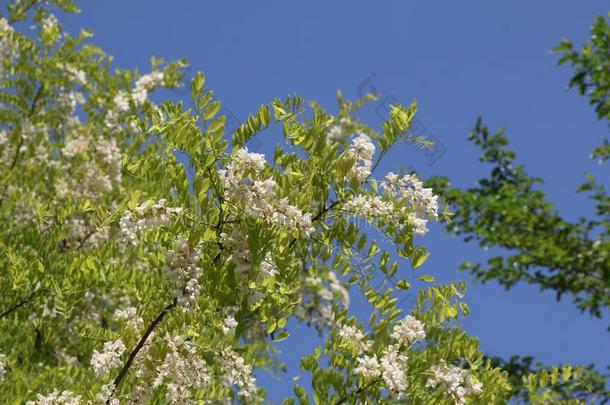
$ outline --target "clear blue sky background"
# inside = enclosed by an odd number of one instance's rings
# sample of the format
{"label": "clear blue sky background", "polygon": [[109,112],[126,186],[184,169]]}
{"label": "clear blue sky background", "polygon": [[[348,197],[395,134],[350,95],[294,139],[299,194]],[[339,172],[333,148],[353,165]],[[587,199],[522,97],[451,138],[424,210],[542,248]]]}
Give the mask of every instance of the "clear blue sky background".
{"label": "clear blue sky background", "polygon": [[[148,70],[150,55],[172,59],[188,56],[193,71],[204,70],[209,86],[236,117],[243,119],[263,102],[295,92],[335,111],[335,91],[340,89],[353,99],[360,88],[375,89],[404,103],[417,97],[420,123],[446,147],[446,153],[431,166],[425,155],[404,144],[390,156],[380,173],[402,166],[411,166],[423,176],[450,175],[456,185],[468,187],[489,170],[478,162],[478,150],[465,139],[477,116],[481,115],[493,130],[505,126],[513,149],[531,174],[545,178],[544,191],[569,220],[593,212],[585,196],[572,193],[586,170],[598,174],[608,186],[610,176],[587,157],[608,133],[607,125],[597,122],[585,99],[565,89],[571,69],[555,66],[558,58],[549,51],[565,36],[579,44],[588,37],[594,15],[607,13],[609,2],[544,0],[540,1],[353,1],[216,1],[106,0],[81,2],[82,15],[62,20],[70,30],[83,26],[95,30],[94,42],[115,57],[116,66]],[[606,330],[610,319],[598,320],[578,312],[568,300],[557,304],[552,293],[541,293],[534,287],[522,285],[507,292],[493,283],[485,286],[471,285],[466,298],[473,314],[461,322],[466,331],[479,337],[484,351],[494,355],[533,355],[543,363],[571,362],[609,364],[610,360],[610,335]],[[482,260],[487,255],[476,246],[449,236],[436,226],[422,241],[432,253],[423,270],[443,281],[469,278],[456,270],[463,260]],[[291,392],[290,378],[299,374],[298,357],[316,345],[315,334],[303,327],[292,327],[292,337],[282,344],[289,371],[269,394],[274,401]],[[380,125],[373,105],[363,111],[362,119],[374,127]],[[276,138],[262,136],[260,151],[271,153]],[[264,386],[271,387],[269,377],[259,376]],[[355,312],[364,307],[356,301]]]}

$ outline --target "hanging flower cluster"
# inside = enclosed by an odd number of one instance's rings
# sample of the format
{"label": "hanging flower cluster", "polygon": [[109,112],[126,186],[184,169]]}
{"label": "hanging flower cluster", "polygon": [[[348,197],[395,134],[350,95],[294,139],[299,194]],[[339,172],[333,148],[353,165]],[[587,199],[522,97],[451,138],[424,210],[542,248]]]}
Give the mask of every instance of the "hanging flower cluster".
{"label": "hanging flower cluster", "polygon": [[260,219],[271,225],[281,228],[285,228],[303,237],[308,237],[314,230],[311,221],[312,217],[311,213],[304,213],[297,207],[290,204],[287,198],[277,198],[276,193],[277,183],[270,178],[260,180],[256,179],[265,167],[266,161],[263,154],[249,153],[246,148],[238,150],[234,159],[228,164],[226,169],[219,170],[223,185],[225,198],[241,208],[244,218]]}
{"label": "hanging flower cluster", "polygon": [[201,268],[197,265],[201,256],[201,249],[198,247],[191,247],[186,239],[180,234],[174,244],[173,249],[167,250],[165,254],[165,263],[162,268],[163,271],[174,286],[174,296],[179,304],[187,311],[200,293],[201,289],[198,279],[202,273]]}
{"label": "hanging flower cluster", "polygon": [[117,340],[113,342],[105,342],[101,353],[94,349],[91,359],[91,366],[95,375],[98,377],[102,377],[121,364],[120,359],[126,348],[121,340]]}
{"label": "hanging flower cluster", "polygon": [[479,395],[482,391],[482,384],[469,375],[468,371],[453,365],[449,365],[442,361],[441,363],[432,367],[431,370],[433,376],[428,379],[426,386],[433,387],[437,387],[442,390],[445,395],[453,399],[456,405],[462,405],[466,403],[466,397],[470,395]]}
{"label": "hanging flower cluster", "polygon": [[124,239],[133,245],[137,245],[138,236],[147,231],[169,225],[174,220],[176,215],[182,212],[182,208],[165,207],[166,200],[162,199],[157,202],[146,202],[142,204],[135,209],[135,215],[130,211],[126,211],[121,218],[119,223]]}

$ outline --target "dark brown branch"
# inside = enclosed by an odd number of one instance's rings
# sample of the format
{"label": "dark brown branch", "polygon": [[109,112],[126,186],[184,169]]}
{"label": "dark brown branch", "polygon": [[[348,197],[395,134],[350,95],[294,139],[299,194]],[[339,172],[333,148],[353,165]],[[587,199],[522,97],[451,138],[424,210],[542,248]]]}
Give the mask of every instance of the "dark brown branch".
{"label": "dark brown branch", "polygon": [[29,296],[18,303],[14,305],[2,313],[0,315],[0,319],[1,319],[9,315],[18,309],[24,306],[30,302],[35,299],[36,293],[32,292]]}

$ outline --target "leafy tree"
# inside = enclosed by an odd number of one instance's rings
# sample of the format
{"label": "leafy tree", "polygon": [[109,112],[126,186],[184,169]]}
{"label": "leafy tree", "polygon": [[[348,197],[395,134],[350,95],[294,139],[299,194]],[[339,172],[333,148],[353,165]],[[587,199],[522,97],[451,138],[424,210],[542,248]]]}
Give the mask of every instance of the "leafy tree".
{"label": "leafy tree", "polygon": [[[448,232],[463,236],[466,241],[475,240],[484,248],[500,248],[504,253],[488,259],[487,264],[464,262],[461,269],[469,271],[477,280],[484,282],[495,280],[508,289],[521,281],[537,285],[543,290],[553,290],[558,300],[568,293],[579,309],[600,318],[610,306],[610,198],[603,187],[588,173],[586,182],[577,187],[577,192],[589,192],[595,207],[595,218],[581,218],[575,222],[565,220],[547,199],[539,186],[544,180],[528,174],[524,166],[515,164],[515,153],[507,149],[508,141],[502,129],[492,134],[479,118],[469,137],[482,151],[480,160],[492,166],[489,176],[478,181],[477,186],[464,190],[452,187],[449,178],[433,178],[428,183],[453,207],[453,219],[445,225]],[[577,88],[581,95],[586,93],[600,120],[610,121],[610,29],[606,18],[597,17],[591,29],[591,38],[578,52],[566,38],[554,50],[563,53],[559,64],[570,62],[575,70],[569,85]],[[533,359],[515,356],[508,361],[495,359],[494,363],[510,372],[514,390],[525,389],[515,384],[527,373],[545,370],[543,366],[532,367]],[[606,402],[610,401],[610,393],[605,387],[605,377],[596,374],[590,369],[594,388],[587,387],[586,391]],[[591,157],[603,165],[610,155],[610,145],[607,139],[591,153]],[[582,397],[573,387],[567,392],[556,391],[563,397]]]}
{"label": "leafy tree", "polygon": [[[360,123],[353,114],[370,96],[352,103],[339,96],[339,115],[333,116],[314,103],[309,107],[296,95],[264,104],[225,140],[221,107],[199,72],[190,83],[193,109],[168,101],[156,106],[148,97],[155,89],[181,86],[183,61],[167,63],[153,57],[150,74],[112,68],[111,58],[86,41],[92,35],[84,30],[76,38],[63,31],[52,10],[78,11],[71,0],[10,1],[6,17],[0,17],[0,168],[0,331],[0,398],[7,403],[69,404],[80,403],[257,403],[265,401],[265,390],[257,385],[252,369],[280,370],[276,342],[289,338],[288,320],[300,320],[318,328],[324,344],[302,359],[301,367],[312,374],[312,387],[294,386],[294,396],[284,403],[503,403],[514,394],[507,373],[481,354],[477,341],[452,322],[469,311],[463,299],[465,284],[432,285],[433,276],[406,272],[420,268],[428,255],[414,238],[425,235],[427,222],[438,218],[437,196],[414,175],[374,177],[377,167],[390,148],[405,139],[417,106],[395,106],[379,132]],[[539,403],[560,400],[556,385],[585,379],[587,370],[566,366],[548,376],[544,373],[526,374],[528,400]],[[422,287],[412,313],[401,314],[392,288],[372,286],[374,276],[407,274],[395,287],[407,290],[412,282]],[[272,160],[247,150],[246,142],[272,128],[282,129],[284,142],[277,145]],[[348,314],[349,291],[360,291],[370,303],[370,319],[366,325]],[[378,243],[356,218],[371,224],[384,240]],[[27,36],[14,27],[33,22],[37,31]]]}

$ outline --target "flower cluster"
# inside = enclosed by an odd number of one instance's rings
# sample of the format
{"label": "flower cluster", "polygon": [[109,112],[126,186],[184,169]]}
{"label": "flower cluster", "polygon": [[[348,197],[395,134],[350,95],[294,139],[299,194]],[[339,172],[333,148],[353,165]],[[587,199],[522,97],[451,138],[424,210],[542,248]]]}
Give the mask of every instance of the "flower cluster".
{"label": "flower cluster", "polygon": [[[396,343],[389,344],[382,353],[379,359],[376,354],[364,354],[357,358],[358,365],[354,370],[355,374],[360,376],[365,380],[369,380],[377,378],[381,378],[389,391],[398,397],[403,396],[408,386],[407,373],[407,362],[408,358],[405,348],[410,345],[425,338],[424,324],[419,321],[410,315],[407,316],[395,324],[390,336]],[[361,345],[361,351],[365,352],[370,350],[370,345]],[[351,333],[349,338],[355,340],[359,338],[358,333]]]}
{"label": "flower cluster", "polygon": [[238,323],[232,315],[228,315],[224,318],[223,323],[223,325],[222,330],[224,334],[228,334],[233,332],[238,325]]}
{"label": "flower cluster", "polygon": [[201,249],[198,247],[191,247],[186,239],[180,234],[174,243],[173,249],[166,251],[164,264],[162,270],[174,285],[174,295],[177,299],[178,303],[185,309],[189,309],[192,304],[200,293],[201,289],[198,279],[201,275],[202,271],[198,264],[201,254]]}
{"label": "flower cluster", "polygon": [[108,373],[112,369],[121,365],[120,358],[126,348],[121,340],[117,340],[113,342],[105,342],[101,353],[94,349],[91,359],[91,365],[96,376],[98,377],[102,377]]}
{"label": "flower cluster", "polygon": [[344,203],[343,208],[345,210],[353,213],[358,216],[365,218],[387,217],[393,214],[394,210],[392,203],[384,201],[379,196],[361,195],[355,195]]}
{"label": "flower cluster", "polygon": [[333,125],[329,130],[328,134],[328,138],[332,141],[341,141],[345,139],[348,134],[346,130],[346,126],[350,124],[351,120],[347,117],[343,117],[338,120],[338,124]]}
{"label": "flower cluster", "polygon": [[277,198],[276,192],[277,184],[273,179],[269,178],[262,180],[253,180],[250,175],[260,173],[264,168],[266,163],[264,155],[255,153],[249,153],[245,148],[237,151],[235,158],[228,164],[226,169],[219,170],[219,174],[222,180],[224,189],[224,197],[240,207],[245,218],[261,219],[271,225],[288,229],[306,238],[316,229],[312,227],[312,217],[310,213],[304,213],[298,208],[290,204],[287,198]]}
{"label": "flower cluster", "polygon": [[162,199],[155,203],[149,202],[143,203],[135,209],[135,215],[130,211],[126,211],[119,221],[119,223],[124,239],[136,246],[139,234],[157,228],[169,225],[174,216],[182,212],[181,208],[165,207],[166,199]]}
{"label": "flower cluster", "polygon": [[401,353],[398,345],[389,345],[384,351],[381,357],[380,363],[383,369],[382,374],[383,381],[388,389],[395,395],[400,396],[406,391],[408,384],[406,376],[406,364],[408,357],[405,353]]}
{"label": "flower cluster", "polygon": [[427,232],[426,224],[429,219],[438,219],[438,197],[431,188],[425,188],[422,181],[418,179],[415,174],[405,175],[401,177],[391,172],[386,175],[382,188],[392,197],[405,200],[407,202],[409,211],[409,217],[416,234],[422,235]]}
{"label": "flower cluster", "polygon": [[133,307],[130,306],[124,309],[116,308],[113,318],[115,321],[119,321],[124,323],[127,328],[133,331],[139,331],[143,324],[143,319],[137,314],[137,310]]}
{"label": "flower cluster", "polygon": [[30,401],[26,402],[26,405],[77,405],[80,403],[81,397],[76,395],[69,391],[65,391],[59,392],[56,388],[52,392],[46,395],[38,394],[37,395],[36,401]]}
{"label": "flower cluster", "polygon": [[354,165],[348,174],[349,178],[354,178],[363,183],[370,176],[372,168],[372,158],[375,152],[375,146],[369,137],[362,133],[353,139],[352,143],[347,150],[348,155],[356,160]]}
{"label": "flower cluster", "polygon": [[459,367],[451,365],[447,365],[444,361],[430,368],[433,376],[428,379],[426,386],[431,387],[435,387],[440,386],[445,395],[453,399],[456,405],[461,405],[466,404],[465,397],[469,395],[477,395],[481,393],[482,389],[482,384],[477,381],[465,370]]}
{"label": "flower cluster", "polygon": [[371,349],[372,342],[368,340],[360,329],[354,326],[350,325],[342,325],[337,333],[338,337],[344,342],[350,345],[355,345],[359,351],[366,351]]}
{"label": "flower cluster", "polygon": [[205,362],[198,354],[195,345],[191,342],[186,340],[180,336],[168,336],[166,338],[170,350],[166,355],[162,363],[157,369],[158,373],[152,384],[152,388],[155,389],[164,385],[167,392],[167,398],[171,404],[188,404],[195,403],[192,399],[190,389],[203,389],[207,387],[212,380]]}
{"label": "flower cluster", "polygon": [[423,323],[419,321],[410,315],[407,315],[406,317],[395,324],[392,332],[391,337],[396,340],[399,344],[410,345],[419,341],[423,340],[426,336]]}
{"label": "flower cluster", "polygon": [[236,385],[239,390],[241,395],[245,397],[250,397],[256,393],[256,380],[252,372],[252,367],[245,363],[244,359],[235,352],[232,348],[229,347],[223,350],[221,359],[223,372],[226,383],[230,386]]}

